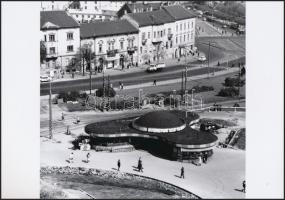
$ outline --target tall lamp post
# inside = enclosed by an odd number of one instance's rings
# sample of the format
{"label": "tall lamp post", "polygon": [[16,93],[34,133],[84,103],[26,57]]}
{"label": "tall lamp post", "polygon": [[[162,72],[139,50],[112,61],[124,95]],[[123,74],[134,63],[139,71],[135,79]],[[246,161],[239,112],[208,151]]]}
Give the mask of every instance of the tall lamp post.
{"label": "tall lamp post", "polygon": [[52,126],[52,102],[51,95],[52,97],[51,84],[51,80],[52,82],[51,77],[51,68],[49,64],[49,71],[50,75],[49,78],[50,76],[49,81],[49,138],[52,139],[53,139]]}
{"label": "tall lamp post", "polygon": [[192,111],[193,109],[193,93],[195,90],[196,89],[191,89],[191,101]]}

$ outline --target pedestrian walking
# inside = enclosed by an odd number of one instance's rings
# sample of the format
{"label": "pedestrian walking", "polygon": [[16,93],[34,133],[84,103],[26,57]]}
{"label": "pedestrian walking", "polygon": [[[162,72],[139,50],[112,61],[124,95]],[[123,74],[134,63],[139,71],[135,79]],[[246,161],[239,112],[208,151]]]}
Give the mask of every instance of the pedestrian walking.
{"label": "pedestrian walking", "polygon": [[78,115],[77,118],[77,119],[76,123],[79,124],[80,123],[80,119]]}
{"label": "pedestrian walking", "polygon": [[70,131],[69,126],[68,124],[66,134],[69,135],[70,135]]}
{"label": "pedestrian walking", "polygon": [[242,184],[243,189],[242,190],[245,194],[246,188],[246,184],[245,179]]}
{"label": "pedestrian walking", "polygon": [[62,118],[61,116],[63,122],[64,118],[64,113],[62,113]]}
{"label": "pedestrian walking", "polygon": [[88,152],[86,156],[86,162],[89,163],[90,153]]}
{"label": "pedestrian walking", "polygon": [[117,162],[118,171],[120,171],[120,167],[121,165],[120,158]]}
{"label": "pedestrian walking", "polygon": [[123,91],[124,87],[123,83],[121,83],[121,84],[121,88]]}
{"label": "pedestrian walking", "polygon": [[120,91],[122,88],[122,84],[123,83],[119,82]]}
{"label": "pedestrian walking", "polygon": [[154,86],[156,86],[156,80],[154,80],[153,83]]}
{"label": "pedestrian walking", "polygon": [[184,178],[183,179],[185,178],[184,171],[184,167],[182,165],[180,178]]}
{"label": "pedestrian walking", "polygon": [[72,163],[74,162],[74,155],[72,151],[69,157],[69,162]]}

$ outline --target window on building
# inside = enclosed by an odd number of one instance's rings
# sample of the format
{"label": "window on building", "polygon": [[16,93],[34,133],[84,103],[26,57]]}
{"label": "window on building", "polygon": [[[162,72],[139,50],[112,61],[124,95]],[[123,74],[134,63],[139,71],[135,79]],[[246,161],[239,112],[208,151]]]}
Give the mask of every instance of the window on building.
{"label": "window on building", "polygon": [[193,31],[191,31],[191,41],[193,38]]}
{"label": "window on building", "polygon": [[166,45],[166,49],[168,49],[168,43],[167,41],[165,47]]}
{"label": "window on building", "polygon": [[186,23],[184,23],[184,30],[186,30]]}
{"label": "window on building", "polygon": [[124,48],[123,45],[123,41],[120,41],[120,48],[123,49]]}
{"label": "window on building", "polygon": [[51,47],[49,48],[50,54],[55,54],[55,47]]}
{"label": "window on building", "polygon": [[187,35],[187,39],[189,42],[189,32]]}
{"label": "window on building", "polygon": [[170,48],[172,48],[172,39],[170,42]]}
{"label": "window on building", "polygon": [[182,24],[180,24],[180,32],[182,29]]}
{"label": "window on building", "polygon": [[184,35],[184,43],[186,40],[186,35]]}
{"label": "window on building", "polygon": [[90,15],[88,15],[88,18],[90,18]]}
{"label": "window on building", "polygon": [[67,33],[67,40],[73,40],[73,33]]}
{"label": "window on building", "polygon": [[178,44],[178,37],[176,37],[176,44]]}
{"label": "window on building", "polygon": [[108,49],[110,52],[111,48],[111,43],[109,43],[108,45]]}
{"label": "window on building", "polygon": [[78,15],[76,15],[76,18],[78,18]]}
{"label": "window on building", "polygon": [[161,31],[161,37],[163,37],[163,31]]}
{"label": "window on building", "polygon": [[67,48],[67,52],[73,52],[73,45],[68,45]]}
{"label": "window on building", "polygon": [[191,28],[193,28],[193,22],[191,22]]}
{"label": "window on building", "polygon": [[148,32],[148,39],[150,39],[150,32]]}
{"label": "window on building", "polygon": [[52,11],[54,9],[54,5],[52,5]]}
{"label": "window on building", "polygon": [[154,32],[154,36],[152,37],[156,38],[156,32]]}
{"label": "window on building", "polygon": [[171,34],[171,28],[168,28],[168,34]]}
{"label": "window on building", "polygon": [[145,32],[143,32],[142,35],[142,40],[145,40]]}
{"label": "window on building", "polygon": [[140,47],[140,52],[142,55],[142,47]]}
{"label": "window on building", "polygon": [[190,27],[190,23],[188,21],[188,30]]}
{"label": "window on building", "polygon": [[49,41],[51,42],[55,41],[55,35],[54,34],[50,34],[49,37]]}
{"label": "window on building", "polygon": [[114,45],[113,41],[111,45],[112,49],[113,51],[114,49]]}
{"label": "window on building", "polygon": [[102,53],[102,44],[99,44],[99,53]]}
{"label": "window on building", "polygon": [[180,36],[180,43],[182,43],[182,36]]}
{"label": "window on building", "polygon": [[46,35],[44,35],[44,40],[46,43],[47,40]]}
{"label": "window on building", "polygon": [[85,9],[87,9],[87,6],[85,6]]}
{"label": "window on building", "polygon": [[176,25],[176,31],[178,31],[178,25]]}

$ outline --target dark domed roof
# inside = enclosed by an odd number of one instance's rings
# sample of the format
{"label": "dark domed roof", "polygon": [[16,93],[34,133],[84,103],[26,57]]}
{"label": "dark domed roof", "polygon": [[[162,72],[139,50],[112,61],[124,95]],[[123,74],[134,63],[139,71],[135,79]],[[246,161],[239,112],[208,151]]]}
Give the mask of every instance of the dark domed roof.
{"label": "dark domed roof", "polygon": [[172,128],[181,126],[184,124],[185,124],[183,120],[179,118],[174,114],[169,112],[170,111],[156,111],[145,114],[136,120],[135,119],[135,124],[142,127],[155,128]]}

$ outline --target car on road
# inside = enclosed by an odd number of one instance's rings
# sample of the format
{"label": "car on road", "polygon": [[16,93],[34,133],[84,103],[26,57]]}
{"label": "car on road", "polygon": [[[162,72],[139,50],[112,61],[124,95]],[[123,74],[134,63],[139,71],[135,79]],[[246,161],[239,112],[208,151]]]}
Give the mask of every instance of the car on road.
{"label": "car on road", "polygon": [[222,28],[227,28],[227,25],[223,25]]}
{"label": "car on road", "polygon": [[200,57],[199,55],[198,60],[202,62],[202,61],[206,61],[207,60],[205,56],[203,55],[201,56]]}
{"label": "car on road", "polygon": [[208,19],[205,17],[201,20],[206,21]]}
{"label": "car on road", "polygon": [[164,67],[165,69],[166,64],[165,66],[165,63],[159,63],[155,64],[149,64],[151,65],[147,68],[147,72],[152,72],[161,71]]}
{"label": "car on road", "polygon": [[46,75],[42,75],[41,77],[40,75],[40,82],[48,82],[52,79],[50,77]]}

